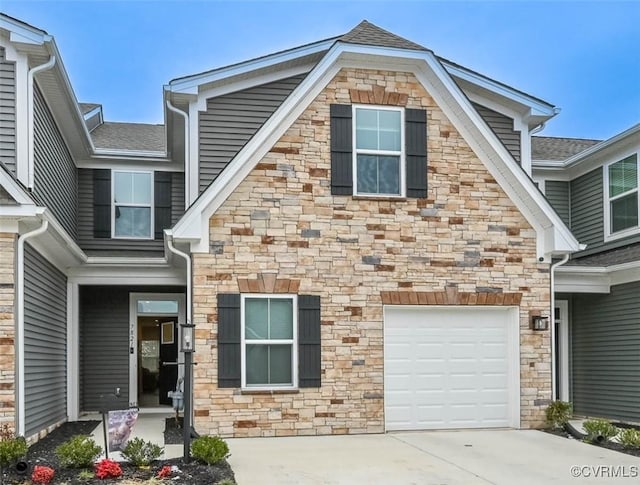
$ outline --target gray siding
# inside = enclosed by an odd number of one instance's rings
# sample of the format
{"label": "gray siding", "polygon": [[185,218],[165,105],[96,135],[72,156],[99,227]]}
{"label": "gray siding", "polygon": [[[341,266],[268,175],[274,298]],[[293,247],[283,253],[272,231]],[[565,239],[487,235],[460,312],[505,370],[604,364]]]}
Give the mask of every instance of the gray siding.
{"label": "gray siding", "polygon": [[572,301],[572,398],[576,414],[605,417],[640,422],[640,281],[612,287],[609,295],[574,295]]}
{"label": "gray siding", "polygon": [[604,219],[603,208],[603,177],[602,168],[598,168],[570,182],[571,216],[571,229],[575,237],[583,244],[588,244],[588,249],[593,249],[603,244],[604,231],[603,224]]}
{"label": "gray siding", "polygon": [[302,75],[214,98],[208,99],[206,112],[200,112],[199,123],[199,155],[200,159],[199,188],[201,193],[212,182],[243,147],[249,141],[303,79],[306,75]]}
{"label": "gray siding", "polygon": [[100,409],[101,401],[100,396],[114,393],[117,386],[122,390],[118,404],[124,408],[128,407],[129,401],[129,306],[130,292],[184,293],[184,288],[168,287],[124,287],[102,286],[81,286],[80,291],[80,403],[82,411],[95,411]]}
{"label": "gray siding", "polygon": [[[94,205],[93,169],[78,169],[78,243],[81,248],[91,254],[97,255],[101,252],[108,252],[112,254],[116,252],[123,252],[141,254],[147,252],[153,252],[162,253],[164,249],[164,240],[137,240],[94,238]],[[173,225],[184,212],[184,172],[175,172],[172,177],[172,192],[171,196],[172,204],[171,213]]]}
{"label": "gray siding", "polygon": [[570,197],[569,182],[561,181],[545,180],[545,195],[552,206],[560,216],[564,223],[570,226],[570,210],[569,201]]}
{"label": "gray siding", "polygon": [[77,195],[78,189],[77,170],[53,117],[37,85],[34,82],[34,193],[53,213],[72,238],[77,239],[76,223],[77,215]]}
{"label": "gray siding", "polygon": [[45,428],[67,418],[66,397],[67,385],[66,376],[66,330],[67,280],[65,276],[34,249],[26,243],[24,257],[25,270],[24,277],[25,286],[24,317],[25,347],[25,429],[27,437]]}
{"label": "gray siding", "polygon": [[520,132],[513,129],[514,120],[502,114],[480,105],[473,103],[473,105],[480,115],[497,136],[518,163],[520,164],[521,160],[521,153]]}
{"label": "gray siding", "polygon": [[15,63],[6,60],[4,48],[0,47],[0,160],[11,172],[16,173],[16,125],[15,121],[16,111],[15,99],[16,94],[15,77]]}

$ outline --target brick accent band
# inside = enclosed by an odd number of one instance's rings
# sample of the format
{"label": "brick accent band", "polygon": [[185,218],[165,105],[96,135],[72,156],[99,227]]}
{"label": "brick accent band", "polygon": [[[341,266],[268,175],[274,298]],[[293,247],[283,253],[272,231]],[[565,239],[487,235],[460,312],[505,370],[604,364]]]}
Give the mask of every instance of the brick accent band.
{"label": "brick accent band", "polygon": [[408,94],[404,93],[398,93],[394,91],[387,91],[384,87],[377,85],[373,85],[371,90],[349,89],[350,98],[352,103],[372,104],[383,105],[406,106],[408,99]]}
{"label": "brick accent band", "polygon": [[242,293],[290,293],[295,294],[299,291],[300,280],[280,279],[274,274],[268,273],[258,274],[257,279],[248,279],[238,278],[239,291]]}
{"label": "brick accent band", "polygon": [[433,292],[397,291],[381,291],[382,304],[399,305],[485,305],[506,306],[519,305],[522,298],[522,293],[464,292],[459,292],[454,288],[448,288],[447,291]]}

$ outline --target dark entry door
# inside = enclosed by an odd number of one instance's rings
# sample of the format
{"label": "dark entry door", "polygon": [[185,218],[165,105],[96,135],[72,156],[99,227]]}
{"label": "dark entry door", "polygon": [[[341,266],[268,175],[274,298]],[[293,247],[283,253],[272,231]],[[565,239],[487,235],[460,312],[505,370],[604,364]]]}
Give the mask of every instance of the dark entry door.
{"label": "dark entry door", "polygon": [[171,405],[172,401],[167,395],[169,391],[175,390],[178,373],[178,366],[176,365],[178,360],[178,343],[177,326],[175,320],[166,320],[161,323],[160,348],[159,356],[160,360],[158,384],[159,392],[159,403],[165,405]]}

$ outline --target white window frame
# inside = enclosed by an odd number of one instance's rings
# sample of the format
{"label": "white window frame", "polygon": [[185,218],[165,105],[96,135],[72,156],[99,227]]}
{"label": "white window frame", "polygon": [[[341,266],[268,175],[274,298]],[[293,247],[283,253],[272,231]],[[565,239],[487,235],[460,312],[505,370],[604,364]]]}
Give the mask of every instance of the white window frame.
{"label": "white window frame", "polygon": [[[112,239],[136,240],[153,240],[155,232],[154,221],[154,202],[155,198],[154,189],[154,172],[149,170],[129,170],[111,169],[111,235]],[[140,174],[146,174],[150,175],[150,204],[118,203],[116,205],[115,196],[115,176],[117,173]],[[150,208],[150,232],[149,236],[116,236],[116,208],[117,206]]]}
{"label": "white window frame", "polygon": [[[612,241],[632,235],[640,233],[640,153],[636,151],[631,151],[621,156],[617,156],[615,160],[604,165],[603,169],[604,193],[604,241]],[[634,155],[636,156],[636,163],[638,180],[635,189],[610,198],[609,175],[609,167]],[[617,232],[611,232],[611,226],[612,217],[611,210],[611,202],[623,197],[633,194],[638,193],[638,206],[639,219],[637,225]]]}
{"label": "white window frame", "polygon": [[[241,294],[241,388],[250,391],[271,390],[298,389],[298,308],[297,295],[293,294]],[[292,319],[293,330],[292,339],[277,339],[263,340],[245,339],[245,302],[247,298],[276,299],[292,299]],[[292,369],[292,383],[279,385],[247,385],[246,380],[246,347],[248,341],[251,344],[268,344],[273,345],[284,344],[288,344],[292,345],[292,359],[291,363]]]}
{"label": "white window frame", "polygon": [[[352,162],[353,192],[354,196],[358,196],[370,198],[402,198],[406,197],[406,173],[405,150],[405,112],[403,107],[370,105],[352,104]],[[395,111],[400,112],[400,132],[401,138],[399,151],[357,149],[357,109],[384,111]],[[357,158],[359,154],[399,156],[400,172],[400,194],[358,193],[357,174]]]}

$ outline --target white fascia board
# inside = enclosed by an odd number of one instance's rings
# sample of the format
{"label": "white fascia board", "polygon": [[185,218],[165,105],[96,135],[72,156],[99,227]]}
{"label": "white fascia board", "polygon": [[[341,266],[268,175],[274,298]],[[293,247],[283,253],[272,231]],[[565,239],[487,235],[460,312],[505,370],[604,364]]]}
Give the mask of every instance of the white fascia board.
{"label": "white fascia board", "polygon": [[[593,155],[605,149],[622,142],[626,139],[634,135],[640,134],[640,122],[630,128],[610,138],[592,146],[573,156],[565,160],[563,164],[566,168],[579,163]],[[637,137],[630,140],[633,141],[637,141]]]}
{"label": "white fascia board", "polygon": [[80,267],[70,269],[68,273],[69,280],[76,284],[87,285],[144,285],[155,286],[159,285],[182,286],[186,286],[186,277],[184,273],[172,267],[146,267],[142,266],[126,267],[112,267],[102,266],[96,267],[89,265],[85,265]]}
{"label": "white fascia board", "polygon": [[109,157],[126,158],[137,159],[152,158],[161,161],[168,161],[167,154],[165,151],[147,151],[141,150],[119,149],[95,148],[94,153],[96,157]]}
{"label": "white fascia board", "polygon": [[168,267],[168,263],[165,257],[154,257],[150,258],[138,257],[95,257],[89,256],[86,262],[88,266],[104,266],[113,267],[117,266],[130,267],[134,266],[157,267]]}
{"label": "white fascia board", "polygon": [[482,88],[496,93],[519,104],[530,107],[532,116],[542,116],[548,118],[555,116],[558,111],[551,105],[543,102],[495,81],[450,63],[442,59],[440,62],[451,76],[457,77]]}
{"label": "white fascia board", "polygon": [[[500,185],[537,232],[539,244],[538,257],[547,260],[555,253],[577,251],[580,247],[577,241],[530,179],[518,166],[504,146],[487,126],[465,96],[432,53],[428,52],[345,44],[338,43],[333,47],[255,135],[236,156],[227,167],[190,208],[173,229],[174,239],[191,243],[192,252],[209,252],[209,219],[273,145],[339,71],[343,67],[363,67],[375,68],[378,60],[384,60],[385,69],[394,63],[415,74]],[[556,227],[553,237],[546,237],[545,230]]]}
{"label": "white fascia board", "polygon": [[12,19],[4,15],[0,15],[0,29],[4,30],[9,32],[11,42],[17,43],[38,45],[42,45],[50,36],[43,31],[35,27],[30,26],[14,19]]}
{"label": "white fascia board", "polygon": [[0,168],[0,186],[5,189],[18,205],[23,205],[27,206],[31,205],[35,205],[35,203],[22,186],[9,174],[2,168]]}
{"label": "white fascia board", "polygon": [[94,169],[112,169],[135,170],[148,170],[170,172],[184,172],[184,165],[168,160],[139,159],[107,158],[109,157],[101,158],[93,157],[92,159],[79,161],[76,164],[77,168]]}
{"label": "white fascia board", "polygon": [[226,78],[244,74],[301,57],[306,56],[327,50],[335,43],[335,39],[331,39],[268,56],[208,72],[188,77],[181,80],[177,80],[169,83],[169,90],[175,93],[192,94],[197,95],[199,86],[205,84],[216,82]]}
{"label": "white fascia board", "polygon": [[606,294],[610,293],[611,282],[611,278],[604,268],[582,268],[561,266],[556,269],[555,280],[555,286],[553,290],[556,293],[593,293]]}

